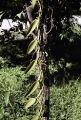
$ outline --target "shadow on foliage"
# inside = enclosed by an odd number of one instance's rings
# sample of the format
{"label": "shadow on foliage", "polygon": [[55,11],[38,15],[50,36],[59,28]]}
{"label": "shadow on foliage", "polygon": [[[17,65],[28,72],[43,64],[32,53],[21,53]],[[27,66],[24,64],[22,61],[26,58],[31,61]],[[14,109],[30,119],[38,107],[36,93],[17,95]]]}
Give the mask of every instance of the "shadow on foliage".
{"label": "shadow on foliage", "polygon": [[55,39],[51,39],[53,44],[49,44],[50,47],[48,48],[50,48],[49,51],[50,58],[52,59],[52,63],[51,61],[52,66],[50,67],[51,73],[50,78],[51,76],[51,84],[53,83],[57,85],[59,85],[63,83],[63,82],[67,83],[70,81],[68,80],[77,79],[79,77],[80,79],[81,73],[81,36],[78,35],[72,32],[70,32],[69,36],[69,40],[67,36],[61,40],[60,38],[56,40]]}
{"label": "shadow on foliage", "polygon": [[10,66],[15,67],[17,65],[27,66],[26,65],[28,64],[31,57],[32,56],[27,55],[27,47],[29,43],[29,41],[27,40],[23,41],[17,41],[1,43],[0,46],[0,58],[1,56],[4,60],[5,59],[9,61],[9,66],[7,67],[12,67]]}
{"label": "shadow on foliage", "polygon": [[[81,34],[78,34],[81,32],[80,27],[79,25],[77,30],[75,30],[76,28],[74,23],[72,24],[71,25],[70,18],[72,18],[72,15],[78,15],[80,11],[79,12],[80,6],[80,1],[72,1],[66,0],[64,4],[56,1],[57,0],[53,1],[52,0],[52,5],[50,2],[50,7],[53,8],[53,19],[54,27],[48,37],[49,38],[47,50],[49,54],[49,58],[50,60],[49,64],[50,74],[50,87],[52,84],[61,85],[64,83],[68,83],[70,79],[71,80],[74,80],[78,78],[81,78]],[[53,5],[55,6],[52,6]]]}

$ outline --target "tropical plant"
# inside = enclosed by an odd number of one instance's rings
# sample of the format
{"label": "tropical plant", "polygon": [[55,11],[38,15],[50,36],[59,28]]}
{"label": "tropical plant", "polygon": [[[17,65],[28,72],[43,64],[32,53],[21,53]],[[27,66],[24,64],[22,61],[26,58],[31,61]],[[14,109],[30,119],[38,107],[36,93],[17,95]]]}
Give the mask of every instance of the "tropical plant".
{"label": "tropical plant", "polygon": [[[73,1],[65,0],[64,1],[58,0],[60,1],[54,0],[49,1],[47,0],[32,0],[31,3],[31,5],[29,7],[26,3],[23,7],[23,4],[21,5],[21,9],[15,14],[12,11],[14,17],[19,17],[18,20],[23,12],[27,12],[27,13],[29,20],[30,25],[26,31],[23,31],[19,29],[18,33],[21,32],[26,40],[28,39],[31,40],[29,42],[28,40],[27,56],[31,58],[25,72],[26,74],[31,76],[32,73],[35,68],[37,68],[38,75],[36,80],[31,84],[29,89],[25,95],[25,96],[28,100],[26,104],[25,105],[25,110],[27,111],[29,107],[30,107],[35,104],[39,104],[39,108],[36,115],[32,116],[32,120],[45,119],[47,120],[49,116],[48,110],[49,108],[48,90],[49,90],[49,78],[48,59],[48,53],[52,59],[53,56],[54,58],[55,47],[56,49],[56,51],[57,59],[61,59],[61,63],[62,61],[64,66],[64,59],[62,59],[63,55],[63,51],[60,51],[59,50],[59,54],[57,50],[59,47],[59,43],[61,43],[62,45],[61,40],[66,36],[63,36],[67,33],[62,34],[65,29],[68,30],[69,22],[69,18],[72,14],[73,10],[72,11],[72,6],[74,3]],[[33,11],[36,6],[36,12],[37,12],[34,17],[34,20],[33,18],[30,11],[25,11],[30,9],[28,8],[31,8]],[[11,0],[12,4],[13,8],[16,8],[13,6],[17,6],[17,3],[21,3],[21,0],[15,0],[13,1]],[[33,97],[32,97],[33,95],[38,89],[39,93],[37,96]],[[60,62],[59,63],[58,61],[59,65],[56,65],[57,69],[62,67]],[[6,106],[8,103],[9,95],[9,91],[7,95],[7,99]],[[26,24],[27,21],[24,20],[26,20],[25,17],[22,21]],[[65,26],[62,24],[62,20],[64,20]],[[10,12],[7,6],[8,14],[10,14]],[[3,111],[1,107],[1,111],[3,115]],[[1,12],[1,16],[3,13],[4,12]],[[3,19],[4,17],[6,15],[3,15]],[[10,0],[9,0],[8,5],[10,1]],[[11,8],[10,5],[9,8]],[[22,10],[21,10],[22,8],[24,9]],[[47,29],[50,28],[50,30]],[[62,52],[61,55],[60,52],[61,52]],[[28,38],[33,38],[31,39]],[[49,37],[49,42],[48,40]],[[62,43],[64,44],[65,42]],[[50,32],[50,36],[49,34]],[[50,55],[49,53],[50,51]],[[23,117],[22,119],[24,119]],[[76,30],[75,31],[76,33]],[[52,43],[54,44],[51,44]]]}
{"label": "tropical plant", "polygon": [[[43,111],[42,113],[43,109],[43,106],[41,105],[42,103],[42,95],[41,97],[42,93],[42,89],[43,89],[41,86],[43,83],[42,79],[43,75],[41,67],[42,62],[39,60],[41,60],[40,57],[40,46],[41,42],[40,27],[39,29],[40,23],[42,12],[42,4],[41,4],[42,2],[38,0],[32,0],[32,4],[33,8],[34,8],[36,4],[39,6],[38,14],[37,18],[34,19],[30,25],[30,27],[29,27],[27,32],[27,36],[30,36],[34,31],[36,32],[36,36],[29,44],[28,49],[27,47],[27,52],[28,54],[32,54],[34,50],[34,53],[36,57],[37,58],[32,59],[26,70],[26,73],[31,75],[33,68],[34,70],[36,65],[38,66],[39,74],[37,79],[31,86],[27,94],[28,98],[29,98],[28,103],[26,106],[26,109],[31,106],[35,103],[37,103],[35,102],[39,103],[39,107],[40,106],[38,110],[37,109],[37,114],[34,116],[32,116],[32,120],[38,120],[39,118],[42,119]],[[30,98],[30,95],[34,93],[38,88],[39,90],[39,94],[34,98]]]}

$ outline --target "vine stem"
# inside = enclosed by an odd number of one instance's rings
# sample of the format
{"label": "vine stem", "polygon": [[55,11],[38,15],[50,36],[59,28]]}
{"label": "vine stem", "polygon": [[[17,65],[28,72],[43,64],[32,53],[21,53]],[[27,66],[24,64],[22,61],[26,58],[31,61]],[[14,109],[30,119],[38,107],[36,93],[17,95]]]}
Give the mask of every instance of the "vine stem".
{"label": "vine stem", "polygon": [[[42,92],[42,104],[44,107],[43,115],[42,120],[49,120],[49,70],[48,65],[49,65],[48,61],[48,57],[46,53],[47,53],[47,44],[48,40],[47,42],[48,38],[48,34],[45,34],[46,30],[47,32],[47,25],[46,24],[47,18],[46,12],[48,12],[48,0],[42,0],[42,6],[41,4],[42,8],[42,15],[40,25],[41,26],[40,29],[40,40],[41,44],[40,49],[41,58],[40,58],[42,62],[41,66],[42,72],[43,70],[43,74],[42,89],[43,89]],[[46,25],[46,28],[46,29],[44,29],[44,25]]]}

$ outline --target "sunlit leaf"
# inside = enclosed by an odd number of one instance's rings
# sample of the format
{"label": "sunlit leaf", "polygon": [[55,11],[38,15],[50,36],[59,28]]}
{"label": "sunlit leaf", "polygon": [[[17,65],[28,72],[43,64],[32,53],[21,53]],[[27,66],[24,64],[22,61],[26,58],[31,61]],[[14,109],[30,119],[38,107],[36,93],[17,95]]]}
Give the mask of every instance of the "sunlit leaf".
{"label": "sunlit leaf", "polygon": [[27,102],[26,106],[25,104],[25,109],[29,108],[30,107],[35,103],[36,99],[34,98],[30,98]]}
{"label": "sunlit leaf", "polygon": [[0,108],[0,120],[3,118],[4,114],[4,109],[2,108]]}
{"label": "sunlit leaf", "polygon": [[34,20],[31,24],[28,30],[27,35],[28,36],[35,30],[39,23],[39,18],[38,18]]}
{"label": "sunlit leaf", "polygon": [[38,88],[39,84],[39,81],[35,81],[37,82],[34,82],[30,88],[27,93],[27,96],[30,96],[33,92],[34,94],[34,91]]}
{"label": "sunlit leaf", "polygon": [[24,54],[19,55],[21,54],[16,54],[16,57],[19,58],[24,58]]}
{"label": "sunlit leaf", "polygon": [[36,4],[36,1],[38,0],[32,0],[32,3],[33,9]]}
{"label": "sunlit leaf", "polygon": [[32,41],[31,42],[28,47],[27,52],[29,54],[34,50],[36,46],[38,41],[37,42],[37,38],[36,38]]}
{"label": "sunlit leaf", "polygon": [[9,101],[10,92],[8,91],[5,95],[5,101],[6,107],[8,105]]}
{"label": "sunlit leaf", "polygon": [[5,112],[4,115],[7,117],[10,115],[9,112]]}
{"label": "sunlit leaf", "polygon": [[72,63],[66,63],[66,68],[71,69],[72,65]]}
{"label": "sunlit leaf", "polygon": [[0,18],[1,20],[4,14],[4,12],[2,10],[0,13]]}
{"label": "sunlit leaf", "polygon": [[27,74],[31,73],[32,69],[33,70],[37,63],[37,59],[35,60],[33,60],[28,66],[25,72],[25,73],[29,73]]}

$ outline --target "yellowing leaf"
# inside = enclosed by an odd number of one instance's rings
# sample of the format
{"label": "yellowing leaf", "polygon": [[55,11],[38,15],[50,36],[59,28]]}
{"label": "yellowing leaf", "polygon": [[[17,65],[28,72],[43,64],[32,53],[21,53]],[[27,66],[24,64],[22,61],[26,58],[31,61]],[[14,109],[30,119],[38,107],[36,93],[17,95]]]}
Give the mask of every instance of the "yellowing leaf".
{"label": "yellowing leaf", "polygon": [[34,120],[39,120],[39,116],[35,116],[31,119]]}
{"label": "yellowing leaf", "polygon": [[25,72],[29,74],[34,68],[37,63],[37,59],[35,60],[34,60],[30,63]]}
{"label": "yellowing leaf", "polygon": [[32,41],[31,42],[28,47],[27,52],[29,54],[34,50],[36,46],[38,41],[37,42],[37,38],[36,38]]}
{"label": "yellowing leaf", "polygon": [[34,91],[38,88],[39,84],[39,81],[35,81],[37,82],[34,82],[28,91],[27,96],[30,96],[33,92],[34,94]]}
{"label": "yellowing leaf", "polygon": [[27,36],[29,36],[35,29],[38,25],[39,23],[39,18],[38,18],[34,20],[31,24],[27,32]]}
{"label": "yellowing leaf", "polygon": [[35,103],[36,99],[34,98],[30,98],[27,102],[26,107],[25,105],[25,109],[29,108],[31,106]]}
{"label": "yellowing leaf", "polygon": [[33,9],[36,4],[36,1],[38,0],[32,0],[32,3]]}
{"label": "yellowing leaf", "polygon": [[38,112],[38,114],[33,116],[32,120],[39,120],[40,114]]}

